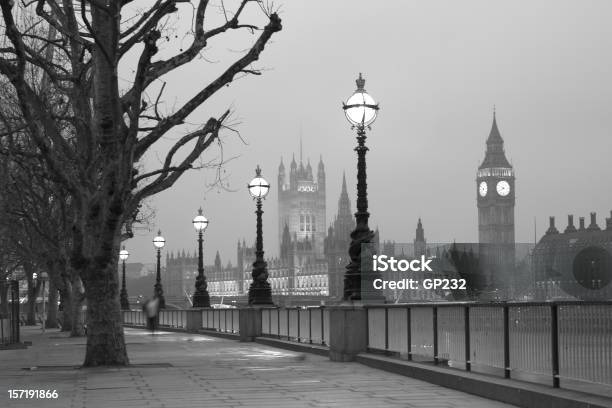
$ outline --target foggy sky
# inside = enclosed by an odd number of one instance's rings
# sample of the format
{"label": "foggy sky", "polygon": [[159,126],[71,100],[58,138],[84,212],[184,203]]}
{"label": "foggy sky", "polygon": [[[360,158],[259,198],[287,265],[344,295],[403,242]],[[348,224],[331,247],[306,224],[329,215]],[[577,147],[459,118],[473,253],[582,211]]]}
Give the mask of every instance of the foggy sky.
{"label": "foggy sky", "polygon": [[[417,218],[422,217],[428,242],[477,241],[476,170],[482,160],[492,120],[493,104],[497,109],[497,122],[516,175],[515,225],[517,242],[533,242],[535,216],[539,238],[547,227],[549,215],[557,215],[557,228],[564,229],[566,215],[585,216],[596,210],[600,227],[612,208],[612,170],[609,162],[612,152],[612,53],[611,1],[393,1],[337,0],[333,1],[293,0],[282,3],[283,27],[263,53],[257,66],[267,69],[262,76],[245,78],[235,82],[189,119],[201,122],[231,106],[240,122],[239,129],[248,146],[229,131],[224,136],[224,157],[240,156],[224,166],[231,191],[204,191],[215,175],[212,170],[188,173],[171,188],[150,201],[157,213],[151,231],[136,230],[137,236],[125,243],[131,254],[129,262],[154,263],[154,250],[151,241],[159,227],[168,241],[165,250],[196,250],[196,233],[190,223],[201,205],[211,224],[205,234],[205,262],[210,263],[219,249],[223,263],[234,262],[237,238],[255,242],[255,206],[245,187],[258,163],[273,187],[264,205],[264,245],[267,257],[278,255],[277,222],[277,169],[282,155],[287,166],[294,151],[298,157],[300,128],[303,136],[304,158],[310,158],[314,170],[322,154],[327,175],[327,224],[336,213],[342,173],[346,171],[352,208],[355,212],[356,160],[354,134],[344,116],[340,103],[353,93],[358,72],[363,72],[367,90],[381,105],[379,116],[368,136],[368,189],[372,228],[379,226],[382,240],[413,241]],[[206,79],[204,73],[227,66],[228,59],[211,63],[201,61],[184,68],[172,83],[173,98],[186,100]],[[152,167],[170,146],[171,139],[158,143],[146,166]],[[225,50],[241,46],[218,41],[210,45]],[[190,22],[191,11],[180,7],[184,19]],[[211,149],[204,160],[219,153]]]}

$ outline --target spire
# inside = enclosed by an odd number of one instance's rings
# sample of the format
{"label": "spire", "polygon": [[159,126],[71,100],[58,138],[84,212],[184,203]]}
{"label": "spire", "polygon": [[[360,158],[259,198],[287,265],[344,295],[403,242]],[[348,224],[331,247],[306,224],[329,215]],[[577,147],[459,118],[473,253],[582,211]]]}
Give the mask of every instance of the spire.
{"label": "spire", "polygon": [[282,156],[281,156],[279,168],[279,172],[283,172],[284,174],[285,167],[284,165]]}
{"label": "spire", "polygon": [[347,190],[345,173],[343,173],[342,189],[341,192],[338,203],[338,218],[345,220],[352,220],[350,205],[350,201]]}
{"label": "spire", "polygon": [[294,152],[292,159],[291,165],[290,165],[292,170],[294,170],[298,167],[297,166],[295,159],[295,154]]}
{"label": "spire", "polygon": [[291,242],[291,238],[289,229],[287,224],[286,222],[283,229],[282,240],[282,244],[290,244]]}
{"label": "spire", "polygon": [[220,255],[218,249],[216,252],[214,264],[215,264],[215,269],[217,270],[221,270],[222,268],[221,260]]}
{"label": "spire", "polygon": [[322,159],[322,155],[320,155],[320,160],[318,164],[318,170],[319,172],[323,172],[324,170],[324,165]]}
{"label": "spire", "polygon": [[481,169],[486,168],[512,168],[505,155],[504,148],[504,142],[501,136],[496,120],[496,111],[494,109],[492,126],[488,137],[486,141],[486,150],[485,157],[479,168]]}
{"label": "spire", "polygon": [[415,241],[418,242],[425,242],[424,231],[422,224],[421,218],[419,217],[416,230],[416,234]]}
{"label": "spire", "polygon": [[302,137],[302,129],[300,126],[300,163],[302,163],[303,159],[303,154]]}
{"label": "spire", "polygon": [[487,140],[487,145],[494,144],[502,144],[503,146],[503,140],[500,134],[496,121],[496,117],[495,106],[494,108],[493,117],[493,121],[489,136]]}

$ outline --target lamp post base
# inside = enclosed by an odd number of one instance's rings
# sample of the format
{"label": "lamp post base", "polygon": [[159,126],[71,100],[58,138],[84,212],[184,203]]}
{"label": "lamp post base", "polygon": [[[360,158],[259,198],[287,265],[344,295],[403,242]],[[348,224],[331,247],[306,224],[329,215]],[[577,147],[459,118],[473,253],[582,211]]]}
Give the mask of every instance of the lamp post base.
{"label": "lamp post base", "polygon": [[193,297],[193,307],[196,308],[207,308],[211,306],[210,303],[210,297],[208,293],[207,292],[201,293],[196,292]]}
{"label": "lamp post base", "polygon": [[251,283],[248,294],[248,305],[273,305],[271,286],[268,281],[255,281]]}
{"label": "lamp post base", "polygon": [[159,300],[159,309],[165,309],[166,305],[165,304],[165,300],[162,287],[160,283],[158,283],[154,285],[154,290],[155,298],[156,296]]}
{"label": "lamp post base", "polygon": [[128,297],[127,290],[124,288],[123,288],[120,293],[120,301],[121,309],[124,310],[130,310],[129,298]]}

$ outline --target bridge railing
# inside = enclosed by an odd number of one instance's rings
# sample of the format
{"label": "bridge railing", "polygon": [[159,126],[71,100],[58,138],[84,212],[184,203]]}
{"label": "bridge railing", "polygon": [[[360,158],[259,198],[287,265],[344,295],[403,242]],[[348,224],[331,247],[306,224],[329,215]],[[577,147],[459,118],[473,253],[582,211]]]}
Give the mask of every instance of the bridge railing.
{"label": "bridge railing", "polygon": [[426,303],[395,305],[367,305],[368,351],[390,354],[409,360],[426,361],[461,369],[540,383],[550,383],[554,387],[573,388],[581,390],[604,387],[612,390],[612,302],[547,302],[541,303]]}
{"label": "bridge railing", "polygon": [[286,340],[312,344],[329,345],[329,310],[324,307],[294,307],[292,308],[268,308],[262,309],[262,335]]}

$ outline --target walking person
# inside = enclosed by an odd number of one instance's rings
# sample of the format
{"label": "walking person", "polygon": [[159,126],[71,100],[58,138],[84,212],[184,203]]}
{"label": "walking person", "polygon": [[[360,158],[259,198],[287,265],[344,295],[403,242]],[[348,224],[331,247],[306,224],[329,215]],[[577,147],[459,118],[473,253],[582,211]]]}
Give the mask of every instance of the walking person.
{"label": "walking person", "polygon": [[147,326],[151,331],[152,334],[154,334],[158,324],[159,302],[159,297],[155,297],[152,299],[148,300],[145,304],[143,308],[145,313],[147,317]]}

